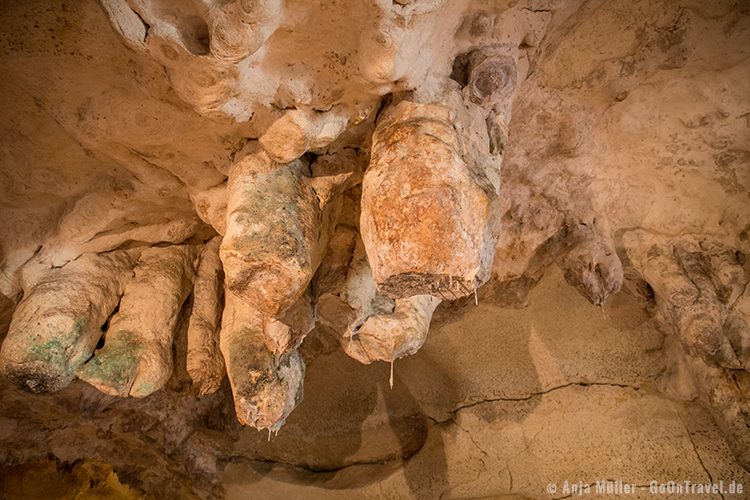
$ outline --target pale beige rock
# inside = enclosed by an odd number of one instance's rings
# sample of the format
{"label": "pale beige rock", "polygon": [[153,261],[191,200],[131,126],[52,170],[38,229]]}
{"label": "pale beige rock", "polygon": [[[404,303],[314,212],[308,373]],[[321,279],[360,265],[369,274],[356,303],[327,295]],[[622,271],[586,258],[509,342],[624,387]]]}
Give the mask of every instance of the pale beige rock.
{"label": "pale beige rock", "polygon": [[282,0],[264,0],[258,1],[235,0],[210,6],[209,11],[210,54],[220,60],[227,62],[237,62],[257,51],[269,36],[273,33],[280,23],[284,7]]}
{"label": "pale beige rock", "polygon": [[[337,338],[341,341],[351,325],[355,324],[359,314],[372,300],[376,292],[366,260],[362,242],[355,228],[347,225],[339,225],[331,239],[327,253],[318,270],[311,285],[316,301],[315,315],[318,322],[336,332]],[[360,299],[358,294],[364,295]]]}
{"label": "pale beige rock", "polygon": [[327,293],[340,295],[344,290],[348,270],[353,258],[356,244],[362,245],[356,228],[345,224],[338,224],[329,242],[327,252],[317,271],[312,284],[313,295],[319,297]]}
{"label": "pale beige rock", "polygon": [[203,222],[211,226],[221,235],[225,234],[226,230],[227,183],[223,183],[214,187],[204,191],[199,191],[191,196],[196,212]]}
{"label": "pale beige rock", "polygon": [[[305,401],[292,413],[277,436],[235,425],[230,401],[218,395],[195,399],[170,389],[140,400],[115,401],[82,384],[42,398],[13,389],[0,380],[0,438],[1,460],[22,461],[48,450],[67,463],[92,450],[124,476],[135,477],[143,491],[170,494],[190,486],[199,494],[210,493],[200,484],[204,477],[221,481],[224,497],[244,498],[249,490],[282,498],[298,495],[319,498],[418,498],[520,495],[529,498],[546,498],[545,485],[572,477],[590,481],[604,475],[636,482],[682,477],[698,482],[725,480],[749,484],[749,475],[735,462],[714,422],[695,401],[675,402],[652,389],[669,360],[660,348],[663,338],[631,295],[620,293],[607,302],[607,316],[600,314],[552,269],[533,292],[528,309],[508,310],[485,303],[468,311],[466,317],[432,331],[420,353],[396,362],[394,390],[388,389],[388,365],[382,362],[363,366],[336,349],[309,358],[314,343],[324,341],[313,333],[303,345],[308,367],[305,376]],[[654,497],[641,489],[641,498]],[[571,458],[561,462],[560,452]]]}
{"label": "pale beige rock", "polygon": [[102,329],[128,284],[132,274],[132,268],[138,258],[139,250],[127,251],[117,251],[99,255],[86,254],[58,269],[50,269],[40,275],[37,280],[24,288],[24,297],[16,309],[0,352],[0,371],[18,385],[34,392],[54,392],[68,385],[74,377],[77,369],[90,358],[102,333]]}
{"label": "pale beige rock", "polygon": [[383,114],[373,137],[371,162],[363,180],[361,232],[375,281],[382,291],[396,298],[430,294],[450,299],[469,295],[488,279],[496,240],[491,222],[492,202],[491,196],[475,183],[463,159],[462,144],[453,127],[449,108],[436,104],[423,105],[403,100]]}
{"label": "pale beige rock", "polygon": [[310,182],[304,175],[305,167],[300,160],[284,165],[276,164],[262,154],[246,157],[233,169],[228,187],[227,228],[221,247],[221,257],[225,271],[227,287],[266,315],[276,316],[288,308],[301,297],[322,258],[335,221],[333,215],[340,207],[340,197],[322,208]]}
{"label": "pale beige rock", "polygon": [[316,321],[309,294],[305,293],[288,309],[278,318],[264,316],[264,323],[263,332],[268,346],[275,354],[280,355],[299,347],[308,333],[314,329]]}
{"label": "pale beige rock", "polygon": [[194,249],[188,245],[180,246],[152,247],[143,251],[134,270],[134,277],[127,285],[117,313],[112,317],[104,337],[104,347],[96,352],[91,359],[78,369],[76,376],[103,392],[123,397],[145,397],[162,388],[171,374],[173,367],[172,346],[175,328],[182,305],[192,289]]}
{"label": "pale beige rock", "polygon": [[657,318],[664,329],[673,333],[681,345],[671,357],[684,364],[694,384],[696,396],[705,405],[724,434],[739,463],[747,469],[750,464],[750,426],[748,420],[750,412],[746,389],[742,388],[741,380],[747,380],[750,354],[750,327],[743,315],[741,298],[747,289],[748,277],[742,267],[745,258],[742,253],[716,241],[706,241],[702,238],[686,239],[682,238],[670,239],[656,235],[640,232],[627,236],[628,253],[633,265],[648,285],[656,305]]}
{"label": "pale beige rock", "polygon": [[[148,55],[167,68],[171,86],[180,98],[206,117],[230,117],[240,122],[254,119],[261,124],[261,135],[283,114],[278,111],[294,108],[305,114],[329,110],[345,98],[344,123],[365,118],[377,108],[377,99],[399,86],[398,81],[424,80],[438,57],[442,63],[449,62],[450,38],[444,34],[455,32],[468,2],[426,2],[405,6],[389,3],[376,3],[364,9],[358,4],[341,4],[334,11],[311,4],[290,6],[279,0],[252,2],[237,0],[212,4],[198,3],[167,5],[151,0],[101,0],[103,7],[113,27],[132,49]],[[426,42],[436,48],[434,57],[420,57],[420,46]],[[315,43],[311,45],[312,38],[295,36],[313,26],[316,30]],[[319,139],[339,134],[316,134]]]}
{"label": "pale beige rock", "polygon": [[304,363],[297,351],[293,349],[281,355],[274,354],[266,345],[263,314],[227,289],[221,331],[221,349],[226,365],[227,373],[232,390],[236,415],[240,423],[259,429],[278,430],[292,411],[300,402],[303,396]]}
{"label": "pale beige rock", "polygon": [[347,303],[349,307],[356,311],[360,321],[374,314],[393,312],[395,300],[381,293],[377,287],[363,242],[361,238],[356,239],[351,256],[347,258],[350,262],[343,288],[338,295]]}
{"label": "pale beige rock", "polygon": [[378,314],[368,317],[361,323],[350,326],[346,336],[342,341],[343,349],[348,355],[362,363],[368,364],[378,360],[392,362],[402,357],[414,354],[421,348],[426,339],[433,312],[440,302],[437,298],[427,295],[396,299],[393,312]]}
{"label": "pale beige rock", "polygon": [[641,243],[630,242],[629,252],[634,265],[652,289],[660,318],[667,329],[671,329],[683,345],[689,355],[698,357],[713,365],[731,369],[744,368],[748,363],[747,354],[743,348],[748,341],[748,330],[742,318],[732,311],[733,302],[728,302],[731,297],[737,298],[744,291],[748,281],[737,258],[737,254],[726,247],[716,243],[706,245],[706,250],[700,245],[688,240],[663,241],[652,236],[650,245],[641,241],[649,236],[640,235]]}
{"label": "pale beige rock", "polygon": [[201,248],[193,290],[193,303],[187,335],[187,358],[186,363],[187,371],[201,395],[213,393],[218,390],[226,370],[220,348],[219,336],[223,306],[223,271],[219,257],[220,237],[214,237]]}
{"label": "pale beige rock", "polygon": [[[509,116],[510,103],[515,93],[518,81],[517,64],[513,57],[510,47],[499,45],[501,46],[483,46],[471,52],[467,57],[467,86],[462,90],[466,97],[473,102],[490,108],[496,107],[500,110],[507,110]],[[505,121],[510,121],[508,116]]]}
{"label": "pale beige rock", "polygon": [[750,468],[750,401],[738,382],[739,376],[720,368],[708,366],[703,360],[688,356],[688,366],[694,381],[699,396],[724,434],[738,462],[746,469]]}
{"label": "pale beige rock", "polygon": [[[393,300],[377,291],[361,240],[351,228],[343,226],[333,235],[331,248],[320,268],[313,287],[319,293],[316,312],[320,322],[335,332],[343,350],[351,357],[366,365],[378,360],[391,362],[417,352],[426,339],[432,315],[440,300],[429,295],[417,296]],[[336,270],[341,268],[342,264],[350,266],[345,280],[341,279],[342,272],[336,278]]]}
{"label": "pale beige rock", "polygon": [[200,219],[182,208],[166,209],[151,201],[131,199],[128,192],[120,192],[113,188],[99,190],[94,190],[75,202],[71,208],[60,220],[55,229],[33,260],[35,264],[45,267],[53,266],[59,267],[85,253],[101,253],[116,249],[133,241],[154,244],[162,242],[180,243],[194,235],[202,225]]}
{"label": "pale beige rock", "polygon": [[[194,4],[181,4],[162,6],[155,2],[138,0],[130,3],[120,0],[107,0],[102,2],[113,25],[132,48],[148,53],[169,69],[173,85],[180,97],[204,113],[215,113],[230,96],[233,82],[237,77],[237,72],[233,65],[223,63],[222,59],[234,59],[237,54],[252,50],[249,33],[231,33],[222,29],[213,47],[209,46],[211,35],[207,21],[209,12],[206,5]],[[212,9],[212,13],[217,20],[225,19],[230,13],[244,10],[231,5]],[[209,57],[211,48],[218,49],[218,58]],[[241,32],[242,21],[238,18],[235,22]],[[238,44],[232,48],[233,42]]]}
{"label": "pale beige rock", "polygon": [[300,110],[290,110],[272,124],[261,138],[259,142],[271,159],[279,163],[288,163],[299,158],[306,152],[326,146],[335,140],[345,129],[348,124],[347,119],[340,111],[334,110],[323,112]]}
{"label": "pale beige rock", "polygon": [[603,225],[601,218],[591,217],[574,224],[567,226],[553,241],[550,246],[550,250],[557,263],[565,272],[566,281],[575,288],[594,305],[601,305],[612,295],[620,291],[623,281],[623,274],[622,265],[616,251],[614,242]]}

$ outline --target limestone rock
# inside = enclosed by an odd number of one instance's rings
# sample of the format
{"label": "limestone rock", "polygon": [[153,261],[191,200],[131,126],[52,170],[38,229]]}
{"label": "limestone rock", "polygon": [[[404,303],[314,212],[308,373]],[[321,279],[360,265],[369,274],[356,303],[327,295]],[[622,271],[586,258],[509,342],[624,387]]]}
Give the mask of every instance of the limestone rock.
{"label": "limestone rock", "polygon": [[710,367],[700,359],[689,356],[687,363],[700,397],[718,425],[722,430],[737,459],[744,468],[750,468],[750,403],[737,382],[738,376],[720,368]]}
{"label": "limestone rock", "polygon": [[193,204],[197,213],[201,220],[213,227],[219,234],[223,235],[226,231],[227,182],[225,182],[204,191],[200,191],[192,195]]}
{"label": "limestone rock", "polygon": [[[426,340],[432,315],[440,300],[428,295],[393,300],[379,293],[374,282],[362,241],[350,227],[342,226],[333,236],[331,249],[322,263],[314,283],[314,289],[319,292],[316,311],[319,321],[335,332],[343,350],[351,357],[366,365],[378,360],[392,362],[400,358],[416,353]],[[335,279],[331,276],[345,263],[350,265],[345,280]]]}
{"label": "limestone rock", "polygon": [[309,150],[318,149],[331,143],[344,131],[348,123],[346,117],[339,112],[331,111],[323,113],[312,111],[293,110],[287,112],[272,124],[259,141],[271,159],[279,163],[288,163],[297,159]]}
{"label": "limestone rock", "polygon": [[508,47],[484,46],[472,51],[467,57],[468,61],[467,74],[468,81],[463,93],[473,102],[491,108],[495,106],[510,109],[509,105],[517,87],[518,78],[515,60],[510,56],[511,52]]}
{"label": "limestone rock", "polygon": [[95,352],[93,357],[77,370],[78,377],[105,393],[125,397],[145,397],[163,387],[172,372],[173,366],[172,346],[174,338],[174,331],[182,305],[192,289],[193,271],[193,249],[187,245],[164,247],[152,247],[143,251],[134,270],[134,277],[126,287],[117,312],[111,319],[104,337],[104,346]]}
{"label": "limestone rock", "polygon": [[210,53],[219,60],[230,62],[237,62],[256,52],[277,27],[283,12],[283,2],[276,0],[265,0],[257,2],[241,1],[236,0],[216,5],[209,9],[210,22],[209,27]]}
{"label": "limestone rock", "polygon": [[220,349],[219,336],[223,306],[223,271],[219,257],[220,237],[215,237],[205,244],[201,250],[193,290],[193,304],[187,336],[187,371],[200,394],[209,394],[217,391],[226,371]]}
{"label": "limestone rock", "polygon": [[421,348],[426,339],[432,315],[440,300],[428,295],[423,295],[396,300],[393,312],[373,315],[367,318],[360,324],[355,326],[347,332],[348,338],[343,339],[343,348],[348,355],[361,362],[367,364],[377,360],[392,362],[402,357],[414,354]]}
{"label": "limestone rock", "polygon": [[562,234],[553,239],[550,246],[556,262],[565,272],[566,281],[575,288],[594,305],[602,305],[608,297],[620,291],[623,281],[623,270],[613,240],[602,226],[602,221],[594,217],[565,228]]}
{"label": "limestone rock", "polygon": [[315,320],[314,313],[309,295],[305,293],[288,309],[278,318],[264,317],[263,333],[268,346],[274,353],[279,355],[298,348],[306,336],[315,326]]}
{"label": "limestone rock", "polygon": [[[0,379],[0,468],[53,453],[65,464],[93,454],[107,458],[129,483],[156,497],[214,497],[246,495],[248,482],[268,496],[485,497],[509,493],[536,498],[561,478],[619,477],[641,485],[656,477],[750,482],[727,449],[728,444],[746,467],[750,350],[748,278],[750,163],[750,17],[746,2],[487,0],[303,1],[279,0],[49,0],[45,2],[5,2],[0,20],[0,91],[4,105],[0,110],[0,339],[6,335],[0,366],[19,385],[41,391],[65,386],[75,369],[110,393],[129,394],[128,380],[139,368],[136,396],[165,385],[145,399],[112,397],[81,381],[44,398],[23,393]],[[152,273],[143,262],[130,282],[138,255],[200,245],[225,234],[217,262],[214,239],[203,257],[194,297],[179,306],[190,289],[192,250]],[[289,417],[286,440],[268,443],[236,424],[226,384],[210,395],[190,390],[189,366],[204,392],[217,387],[224,357],[240,421],[275,430]],[[422,345],[436,300],[442,300],[421,353],[399,361],[401,385],[385,390],[383,363],[355,363],[337,344],[358,360],[392,360]],[[664,374],[683,365],[694,366],[685,394],[656,394]],[[230,299],[216,352],[221,267]],[[302,395],[303,355],[312,373],[308,402],[290,414]],[[123,375],[121,381],[91,371],[100,362]],[[140,336],[133,341],[114,326],[138,323]],[[105,329],[104,347],[82,368]],[[558,270],[600,313],[560,280]],[[683,347],[673,353],[661,345],[673,339]],[[618,446],[599,447],[602,435]],[[612,449],[634,450],[625,459]],[[227,479],[218,471],[230,461]]]}
{"label": "limestone rock", "polygon": [[686,240],[676,240],[660,244],[636,247],[631,253],[634,264],[652,289],[657,308],[665,327],[673,331],[685,348],[688,354],[702,359],[712,365],[732,369],[740,369],[748,365],[748,361],[745,346],[750,339],[750,331],[742,318],[732,311],[737,299],[748,283],[748,277],[743,273],[738,254],[715,242],[706,245]]}
{"label": "limestone rock", "polygon": [[241,424],[275,432],[282,426],[289,415],[302,399],[303,395],[304,362],[295,349],[277,356],[266,346],[263,315],[227,289],[221,332],[221,349],[226,365],[227,373],[232,390],[236,415]]}
{"label": "limestone rock", "polygon": [[640,232],[628,236],[625,240],[631,262],[646,284],[647,298],[654,300],[657,319],[664,329],[673,333],[684,349],[684,353],[678,353],[678,360],[685,364],[695,386],[698,398],[705,405],[724,434],[738,461],[747,469],[750,465],[750,419],[750,407],[743,382],[748,380],[750,332],[744,309],[745,296],[749,279],[743,268],[745,261],[744,254],[718,241],[707,240],[699,237],[671,239]]}
{"label": "limestone rock", "polygon": [[451,113],[447,107],[436,104],[425,105],[403,101],[383,114],[374,135],[371,162],[363,181],[361,230],[374,278],[380,289],[395,298],[431,294],[449,299],[469,295],[488,279],[495,243],[492,224],[492,199],[472,178],[462,157],[462,144],[451,123]]}
{"label": "limestone rock", "polygon": [[225,271],[227,288],[267,315],[275,316],[287,309],[300,298],[311,279],[325,252],[325,248],[333,228],[330,224],[331,217],[325,212],[337,210],[336,202],[321,207],[313,187],[304,175],[305,166],[300,160],[284,165],[277,165],[262,154],[248,157],[233,169],[228,188],[227,229],[221,247],[221,257]]}
{"label": "limestone rock", "polygon": [[330,240],[326,255],[322,261],[317,271],[312,284],[313,294],[317,298],[327,293],[331,293],[337,295],[343,292],[349,267],[352,261],[357,243],[362,244],[356,228],[345,224],[338,224]]}
{"label": "limestone rock", "polygon": [[129,283],[132,273],[131,269],[138,257],[138,251],[116,251],[103,254],[86,254],[58,269],[52,269],[43,273],[37,282],[25,287],[24,297],[17,307],[0,352],[0,371],[18,385],[34,392],[55,392],[67,386],[75,376],[76,372],[91,356],[102,334],[102,329]]}

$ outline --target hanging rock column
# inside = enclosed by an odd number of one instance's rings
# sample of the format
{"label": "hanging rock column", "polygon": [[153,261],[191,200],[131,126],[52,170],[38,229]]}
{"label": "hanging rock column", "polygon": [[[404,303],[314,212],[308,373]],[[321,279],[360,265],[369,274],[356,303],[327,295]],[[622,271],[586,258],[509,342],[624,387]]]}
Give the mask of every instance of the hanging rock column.
{"label": "hanging rock column", "polygon": [[361,233],[375,282],[384,293],[395,298],[423,295],[433,295],[451,299],[468,295],[488,279],[496,240],[490,222],[492,196],[476,182],[463,158],[463,144],[452,124],[453,117],[450,109],[443,105],[402,101],[386,111],[379,121],[373,137],[371,161],[363,181],[361,209]]}
{"label": "hanging rock column", "polygon": [[333,228],[322,222],[336,219],[326,215],[326,211],[335,209],[335,202],[322,207],[311,181],[306,175],[306,165],[300,160],[281,165],[272,161],[263,153],[247,157],[235,166],[228,185],[227,228],[220,252],[225,272],[227,289],[269,316],[277,316],[294,304],[302,295],[324,255],[327,243]]}
{"label": "hanging rock column", "polygon": [[139,251],[116,251],[103,254],[86,254],[60,268],[46,271],[34,285],[27,287],[23,300],[19,303],[0,351],[0,371],[20,386],[34,392],[53,392],[66,387],[74,378],[76,370],[91,356],[102,333],[101,329],[117,305],[119,299],[132,275],[132,268],[138,258]]}
{"label": "hanging rock column", "polygon": [[304,363],[295,348],[280,355],[276,354],[266,344],[263,314],[230,291],[226,291],[225,302],[220,339],[221,350],[226,364],[227,373],[232,390],[237,418],[241,424],[276,432],[283,424],[287,417],[302,399],[303,395]]}
{"label": "hanging rock column", "polygon": [[200,253],[193,293],[193,305],[187,335],[188,343],[186,365],[187,371],[200,394],[209,394],[218,390],[225,373],[224,361],[219,348],[219,336],[224,298],[223,273],[219,256],[220,237],[215,237],[204,245]]}
{"label": "hanging rock column", "polygon": [[162,388],[171,375],[173,367],[173,356],[172,347],[178,316],[185,300],[192,290],[193,278],[193,248],[189,245],[176,245],[167,247],[152,247],[144,250],[134,270],[134,277],[128,284],[122,297],[119,310],[111,319],[105,338],[104,347],[95,353],[94,357],[78,370],[78,377],[105,393],[119,396],[144,397]]}

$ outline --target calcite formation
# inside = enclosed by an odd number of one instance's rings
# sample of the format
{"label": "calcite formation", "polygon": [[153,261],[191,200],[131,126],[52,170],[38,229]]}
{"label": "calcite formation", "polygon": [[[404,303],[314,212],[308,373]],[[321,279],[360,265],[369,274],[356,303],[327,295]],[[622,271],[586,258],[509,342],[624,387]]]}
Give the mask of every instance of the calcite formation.
{"label": "calcite formation", "polygon": [[117,311],[110,319],[104,339],[104,346],[95,352],[93,357],[78,369],[78,377],[105,393],[120,396],[144,397],[162,388],[172,373],[173,365],[172,348],[175,328],[180,310],[192,287],[193,275],[193,250],[190,245],[152,247],[143,251],[133,271],[133,277],[126,286]]}
{"label": "calcite formation", "polygon": [[558,265],[565,270],[565,278],[568,283],[573,286],[594,305],[602,305],[608,297],[620,291],[623,281],[623,269],[613,239],[603,226],[600,218],[592,217],[581,221],[576,224],[566,225],[563,229],[550,243],[550,252]]}
{"label": "calcite formation", "polygon": [[225,360],[228,378],[232,388],[237,419],[244,425],[250,425],[258,429],[278,430],[291,412],[301,400],[303,396],[304,363],[296,349],[278,355],[266,345],[264,330],[264,320],[261,312],[247,305],[243,300],[228,290],[226,296],[220,339],[221,350]]}
{"label": "calcite formation", "polygon": [[395,298],[431,294],[448,298],[457,298],[470,294],[488,279],[493,253],[495,238],[492,232],[492,198],[474,180],[464,160],[463,145],[451,122],[450,108],[436,104],[425,105],[403,101],[380,117],[373,139],[372,159],[363,181],[361,231],[375,281],[383,291]]}
{"label": "calcite formation", "polygon": [[129,281],[134,263],[138,258],[138,251],[116,251],[103,254],[87,254],[63,268],[45,271],[35,282],[24,285],[24,297],[17,307],[0,352],[0,368],[3,374],[22,386],[36,392],[46,392],[59,390],[70,383],[78,370],[91,356],[102,334],[102,328],[115,308]]}
{"label": "calcite formation", "polygon": [[344,348],[348,355],[366,364],[379,360],[392,362],[399,358],[416,353],[423,344],[426,339],[432,315],[440,300],[429,295],[419,295],[396,300],[392,312],[377,314],[368,317],[350,331]]}
{"label": "calcite formation", "polygon": [[330,219],[323,212],[334,208],[334,204],[322,204],[311,183],[303,174],[306,167],[301,161],[280,165],[269,159],[263,152],[236,165],[231,174],[227,196],[227,229],[222,242],[221,253],[228,288],[268,315],[275,316],[286,310],[301,297],[322,258],[332,229],[323,223]]}
{"label": "calcite formation", "polygon": [[743,317],[741,298],[747,288],[748,277],[743,268],[745,261],[744,254],[715,241],[677,240],[647,246],[641,254],[633,252],[634,263],[650,287],[658,314],[691,356],[700,358],[712,365],[732,369],[748,369],[747,346],[750,341],[750,328]]}
{"label": "calcite formation", "polygon": [[2,38],[5,106],[2,142],[0,253],[0,373],[32,392],[59,392],[77,377],[109,395],[144,398],[166,387],[187,385],[203,399],[220,392],[226,374],[237,420],[244,425],[277,432],[303,398],[305,338],[315,329],[331,335],[347,355],[362,363],[391,362],[417,352],[425,342],[433,317],[455,316],[482,301],[519,308],[550,266],[560,267],[568,284],[606,314],[611,296],[623,292],[637,298],[676,343],[669,361],[691,373],[694,395],[709,409],[742,464],[749,466],[747,379],[750,362],[748,161],[750,24],[746,7],[730,0],[709,3],[632,2],[430,0],[357,2],[272,0],[248,1],[89,0],[44,8],[36,3],[9,4]]}
{"label": "calcite formation", "polygon": [[215,237],[206,243],[200,252],[199,261],[194,282],[193,295],[194,300],[187,335],[186,369],[200,394],[209,394],[217,391],[226,372],[223,358],[220,349],[219,335],[224,301],[223,270],[219,256],[220,237]]}

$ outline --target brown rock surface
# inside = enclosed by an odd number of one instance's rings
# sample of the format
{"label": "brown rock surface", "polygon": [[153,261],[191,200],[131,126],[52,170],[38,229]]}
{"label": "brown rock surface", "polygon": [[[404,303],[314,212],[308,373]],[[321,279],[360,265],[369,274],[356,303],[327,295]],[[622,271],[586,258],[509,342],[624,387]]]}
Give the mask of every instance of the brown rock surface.
{"label": "brown rock surface", "polygon": [[488,279],[495,243],[491,219],[492,198],[473,179],[463,159],[462,145],[451,122],[451,108],[436,104],[424,105],[402,100],[380,118],[374,134],[371,162],[363,181],[361,230],[374,278],[380,289],[394,298],[433,294],[448,300],[468,295]]}

